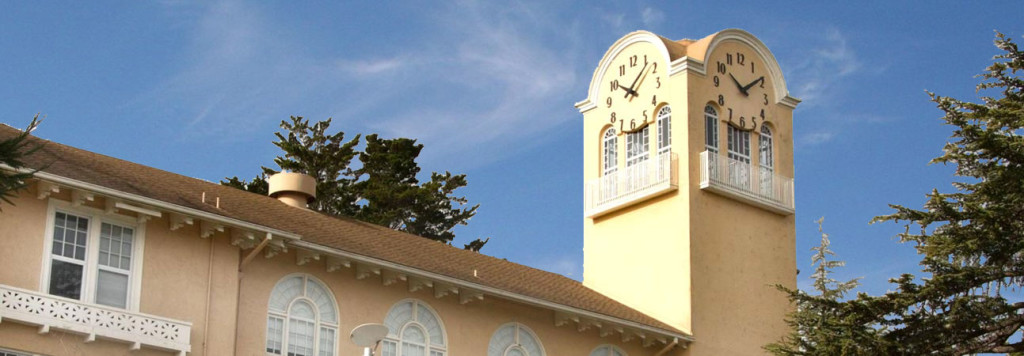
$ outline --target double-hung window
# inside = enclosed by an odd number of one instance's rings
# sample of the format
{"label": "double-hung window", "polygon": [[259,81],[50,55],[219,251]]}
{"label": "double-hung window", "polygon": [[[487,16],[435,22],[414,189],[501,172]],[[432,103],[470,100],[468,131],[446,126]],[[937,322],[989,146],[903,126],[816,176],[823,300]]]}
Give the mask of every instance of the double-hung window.
{"label": "double-hung window", "polygon": [[48,221],[46,244],[46,259],[43,270],[44,275],[42,289],[52,295],[123,309],[137,310],[143,236],[143,228],[131,218],[107,214],[96,209],[86,208],[77,208],[59,201],[52,201]]}

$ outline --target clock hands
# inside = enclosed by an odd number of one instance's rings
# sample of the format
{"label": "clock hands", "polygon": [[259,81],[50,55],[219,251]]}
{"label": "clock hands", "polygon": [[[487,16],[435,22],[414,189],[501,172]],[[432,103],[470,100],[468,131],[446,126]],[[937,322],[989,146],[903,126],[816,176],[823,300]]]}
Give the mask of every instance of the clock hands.
{"label": "clock hands", "polygon": [[748,90],[759,82],[763,82],[764,78],[764,76],[762,76],[760,77],[749,84],[743,87],[742,90],[745,93],[743,94],[748,94],[747,91]]}
{"label": "clock hands", "polygon": [[748,90],[760,82],[763,82],[765,76],[762,76],[746,85],[746,86],[741,85],[735,77],[729,72],[730,79],[731,78],[737,87],[744,96],[749,96]]}
{"label": "clock hands", "polygon": [[646,70],[647,64],[645,63],[637,77],[634,80],[634,81],[628,89],[625,89],[627,93],[624,97],[624,98],[628,98],[631,93],[634,97],[638,96],[638,92],[634,89],[636,87],[637,83],[646,72]]}

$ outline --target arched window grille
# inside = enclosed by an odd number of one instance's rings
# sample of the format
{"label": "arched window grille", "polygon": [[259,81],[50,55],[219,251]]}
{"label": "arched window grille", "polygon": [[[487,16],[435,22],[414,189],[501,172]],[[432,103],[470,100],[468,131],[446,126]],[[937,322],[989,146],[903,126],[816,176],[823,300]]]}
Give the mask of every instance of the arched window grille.
{"label": "arched window grille", "polygon": [[385,318],[384,324],[389,328],[389,333],[381,344],[383,356],[445,356],[447,352],[445,332],[443,324],[436,314],[431,308],[421,301],[409,299],[401,301],[392,307]]}
{"label": "arched window grille", "polygon": [[772,130],[766,125],[762,125],[759,138],[759,162],[760,170],[759,174],[760,180],[759,182],[761,195],[770,198],[776,197],[773,183],[774,175],[774,165],[773,142]]}
{"label": "arched window grille", "polygon": [[646,125],[641,130],[626,134],[626,167],[636,165],[649,159],[649,136],[650,126]]}
{"label": "arched window grille", "polygon": [[602,175],[607,176],[613,174],[617,171],[617,133],[614,128],[610,128],[605,131],[602,142],[603,144],[603,160]]}
{"label": "arched window grille", "polygon": [[603,345],[596,348],[591,352],[590,356],[625,356],[627,355],[624,351],[617,347],[612,345]]}
{"label": "arched window grille", "polygon": [[294,356],[332,356],[336,354],[338,319],[337,307],[333,295],[327,287],[313,277],[306,275],[292,275],[284,278],[276,284],[271,293],[268,309],[266,349],[267,354]]}
{"label": "arched window grille", "polygon": [[718,117],[717,112],[712,105],[707,105],[704,110],[705,114],[705,131],[706,135],[705,142],[706,149],[711,152],[715,153],[719,153],[718,126]]}
{"label": "arched window grille", "polygon": [[657,124],[658,136],[657,138],[658,148],[657,152],[659,156],[664,153],[671,151],[671,111],[670,107],[666,105],[659,110],[657,116]]}
{"label": "arched window grille", "polygon": [[487,356],[544,356],[545,354],[543,347],[533,332],[524,325],[517,323],[508,323],[499,328],[493,335],[489,343]]}

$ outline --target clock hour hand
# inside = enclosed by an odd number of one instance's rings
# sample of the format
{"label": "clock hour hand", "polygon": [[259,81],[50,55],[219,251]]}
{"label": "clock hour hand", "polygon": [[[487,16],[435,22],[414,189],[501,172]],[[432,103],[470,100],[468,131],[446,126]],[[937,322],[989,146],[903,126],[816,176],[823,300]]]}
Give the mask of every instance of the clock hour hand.
{"label": "clock hour hand", "polygon": [[741,89],[744,93],[745,94],[747,94],[747,91],[755,85],[764,80],[764,76],[762,76],[757,79],[749,84],[745,86]]}
{"label": "clock hour hand", "polygon": [[730,73],[729,74],[729,75],[732,80],[739,90],[744,96],[749,96],[748,92],[747,91],[748,87],[745,87],[739,83],[737,79]]}
{"label": "clock hour hand", "polygon": [[629,88],[623,87],[619,87],[622,88],[625,92],[626,90],[626,95],[623,97],[626,98],[630,95],[638,96],[638,93],[634,90]]}
{"label": "clock hour hand", "polygon": [[631,94],[635,96],[639,96],[637,92],[634,88],[636,87],[637,83],[644,74],[645,74],[646,70],[647,64],[645,63],[637,77],[634,80],[634,81],[628,89],[626,89],[627,93],[627,94],[624,98]]}

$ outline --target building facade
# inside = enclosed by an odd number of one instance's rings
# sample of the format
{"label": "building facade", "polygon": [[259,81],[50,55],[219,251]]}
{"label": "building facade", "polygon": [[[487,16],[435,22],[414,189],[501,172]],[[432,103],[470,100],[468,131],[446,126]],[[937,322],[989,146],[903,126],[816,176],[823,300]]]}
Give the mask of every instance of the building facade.
{"label": "building facade", "polygon": [[[44,147],[27,158],[29,168],[40,168],[28,189],[19,192],[0,213],[0,355],[353,355],[363,351],[348,339],[351,329],[365,323],[381,323],[390,330],[375,352],[379,355],[530,355],[749,355],[783,335],[788,302],[768,285],[795,286],[792,189],[792,108],[797,102],[787,96],[778,66],[762,43],[743,31],[727,30],[701,40],[673,42],[643,31],[628,35],[613,46],[598,67],[587,99],[577,105],[584,114],[586,191],[584,283],[363,222],[327,216],[305,209],[313,184],[300,177],[281,177],[269,198],[35,138],[29,140]],[[747,112],[764,109],[754,128],[746,123],[751,116],[726,120],[726,111]],[[21,134],[13,128],[0,127],[0,140]],[[735,55],[744,54],[743,63],[759,63],[749,75]],[[649,116],[645,122],[610,120],[612,114],[631,120]],[[726,64],[726,73],[711,72],[719,60]],[[736,82],[729,93],[712,89]],[[761,154],[748,152],[751,141]]]}

